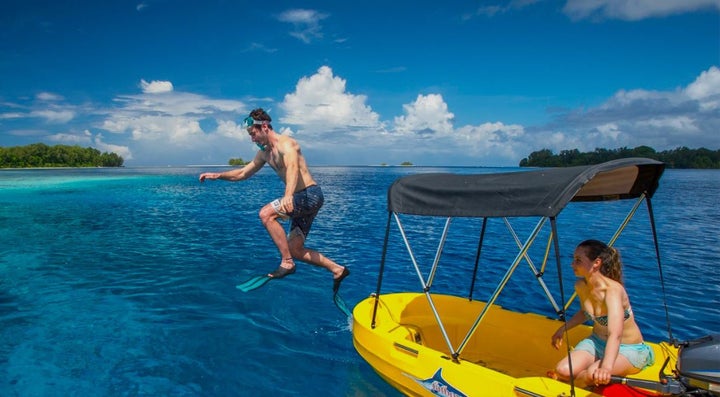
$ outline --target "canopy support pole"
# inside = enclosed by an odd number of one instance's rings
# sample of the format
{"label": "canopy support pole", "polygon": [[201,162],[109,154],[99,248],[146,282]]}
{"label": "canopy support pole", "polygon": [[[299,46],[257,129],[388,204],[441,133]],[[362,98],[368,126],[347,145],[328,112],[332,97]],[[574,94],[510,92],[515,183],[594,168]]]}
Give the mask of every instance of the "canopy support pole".
{"label": "canopy support pole", "polygon": [[[565,302],[564,295],[564,289],[563,284],[561,260],[559,242],[559,237],[557,231],[557,224],[556,217],[550,218],[551,224],[551,230],[553,237],[554,248],[556,260],[558,279],[558,286],[560,291],[561,301]],[[574,397],[575,396],[574,379],[574,375],[571,356],[571,349],[567,325],[566,306],[563,309],[558,311],[560,318],[563,322],[566,350],[567,348],[568,366],[570,373],[570,395]]]}
{"label": "canopy support pole", "polygon": [[672,331],[671,324],[667,302],[667,298],[665,288],[664,277],[662,269],[661,258],[658,239],[652,206],[650,198],[647,198],[646,202],[649,214],[649,218],[652,231],[654,244],[656,255],[663,298],[663,303],[665,312],[668,331],[668,337],[671,344],[676,342],[673,336]]}
{"label": "canopy support pole", "polygon": [[468,300],[471,301],[473,300],[473,295],[477,274],[481,252],[484,241],[488,218],[484,216],[480,234],[476,256],[474,265],[473,274],[471,281],[470,290],[468,296]]}
{"label": "canopy support pole", "polygon": [[391,212],[388,212],[388,217],[387,221],[382,253],[380,266],[377,285],[376,292],[371,324],[371,328],[374,329],[376,325],[376,317],[378,305],[380,297],[380,293],[386,260],[386,256],[387,252],[392,214]]}
{"label": "canopy support pole", "polygon": [[456,361],[458,355],[455,351],[436,307],[432,299],[429,286],[435,273],[444,244],[448,235],[451,218],[447,218],[443,232],[432,268],[428,279],[428,283],[426,283],[421,272],[408,240],[407,236],[397,213],[393,213],[400,232],[412,262],[414,268],[422,286],[422,288],[443,337],[448,347],[450,352],[452,352],[453,360]]}
{"label": "canopy support pole", "polygon": [[607,244],[609,246],[613,246],[630,221],[632,219],[642,203],[647,198],[643,192],[639,197],[623,221]]}
{"label": "canopy support pole", "polygon": [[441,241],[439,242],[434,261],[429,275],[426,289],[429,290],[431,286],[438,268],[439,262],[447,237],[452,218],[448,217],[446,220],[441,239]]}
{"label": "canopy support pole", "polygon": [[[559,306],[553,297],[542,277],[543,273],[538,271],[534,264],[529,255],[525,254],[524,257],[528,264],[531,270],[535,276],[554,309],[556,313],[560,310]],[[504,221],[507,228],[513,237],[515,241],[518,248],[522,248],[522,244],[520,240],[509,222],[507,218],[503,218]]]}
{"label": "canopy support pole", "polygon": [[530,247],[532,245],[547,219],[547,217],[542,217],[537,224],[511,265],[508,269],[489,300],[469,330],[459,347],[456,353],[453,354],[454,357],[458,356],[467,344],[481,322],[494,303],[516,269],[522,259],[526,254]]}

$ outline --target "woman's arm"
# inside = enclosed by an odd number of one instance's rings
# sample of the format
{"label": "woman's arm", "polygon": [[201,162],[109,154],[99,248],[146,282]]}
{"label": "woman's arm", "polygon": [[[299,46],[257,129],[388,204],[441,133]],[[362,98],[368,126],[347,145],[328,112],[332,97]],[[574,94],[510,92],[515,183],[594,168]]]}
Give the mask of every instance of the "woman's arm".
{"label": "woman's arm", "polygon": [[[562,324],[552,336],[552,345],[555,349],[559,349],[562,346],[565,329],[565,324]],[[585,316],[582,310],[578,310],[567,322],[567,328],[568,330],[572,328],[585,322]]]}

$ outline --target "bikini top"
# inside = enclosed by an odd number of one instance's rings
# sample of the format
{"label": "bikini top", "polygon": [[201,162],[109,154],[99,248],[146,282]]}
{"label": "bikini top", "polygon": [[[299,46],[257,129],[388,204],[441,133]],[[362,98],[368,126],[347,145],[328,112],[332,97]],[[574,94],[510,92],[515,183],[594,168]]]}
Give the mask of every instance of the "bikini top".
{"label": "bikini top", "polygon": [[[590,315],[587,311],[583,311],[586,319],[589,321],[593,321],[600,325],[605,326],[609,325],[608,324],[608,316],[606,315],[594,317]],[[632,313],[632,311],[630,307],[629,307],[625,309],[624,314],[624,320],[630,319],[629,318]]]}

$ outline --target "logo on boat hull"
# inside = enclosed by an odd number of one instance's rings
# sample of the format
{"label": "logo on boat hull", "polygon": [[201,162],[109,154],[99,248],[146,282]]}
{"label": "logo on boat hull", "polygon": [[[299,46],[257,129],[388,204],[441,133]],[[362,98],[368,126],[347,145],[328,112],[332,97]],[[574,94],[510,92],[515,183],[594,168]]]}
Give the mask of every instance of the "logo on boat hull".
{"label": "logo on boat hull", "polygon": [[442,368],[439,368],[431,378],[423,380],[412,376],[408,374],[405,374],[434,395],[441,397],[468,397],[464,393],[448,383],[442,376]]}

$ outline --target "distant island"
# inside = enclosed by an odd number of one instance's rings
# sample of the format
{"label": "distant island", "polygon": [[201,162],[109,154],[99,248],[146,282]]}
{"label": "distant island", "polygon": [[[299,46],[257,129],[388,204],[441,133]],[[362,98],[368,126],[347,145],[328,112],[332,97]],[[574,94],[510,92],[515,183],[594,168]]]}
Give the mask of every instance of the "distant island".
{"label": "distant island", "polygon": [[49,146],[42,143],[36,143],[25,146],[7,147],[0,147],[0,168],[38,168],[45,167],[49,168],[54,167],[122,167],[124,162],[122,157],[114,153],[110,153],[106,152],[102,153],[98,150],[90,147],[84,148],[79,146],[59,145]]}
{"label": "distant island", "polygon": [[232,158],[228,161],[228,165],[233,166],[243,166],[247,164],[248,162],[245,161],[241,158]]}
{"label": "distant island", "polygon": [[720,150],[713,151],[705,148],[691,149],[682,146],[672,150],[657,152],[653,148],[646,146],[639,146],[632,149],[625,147],[612,150],[598,148],[594,151],[581,153],[578,149],[564,150],[556,155],[549,149],[544,149],[531,153],[528,157],[520,160],[519,167],[562,167],[597,164],[616,159],[634,157],[641,157],[654,159],[665,163],[668,168],[689,169],[720,169]]}

